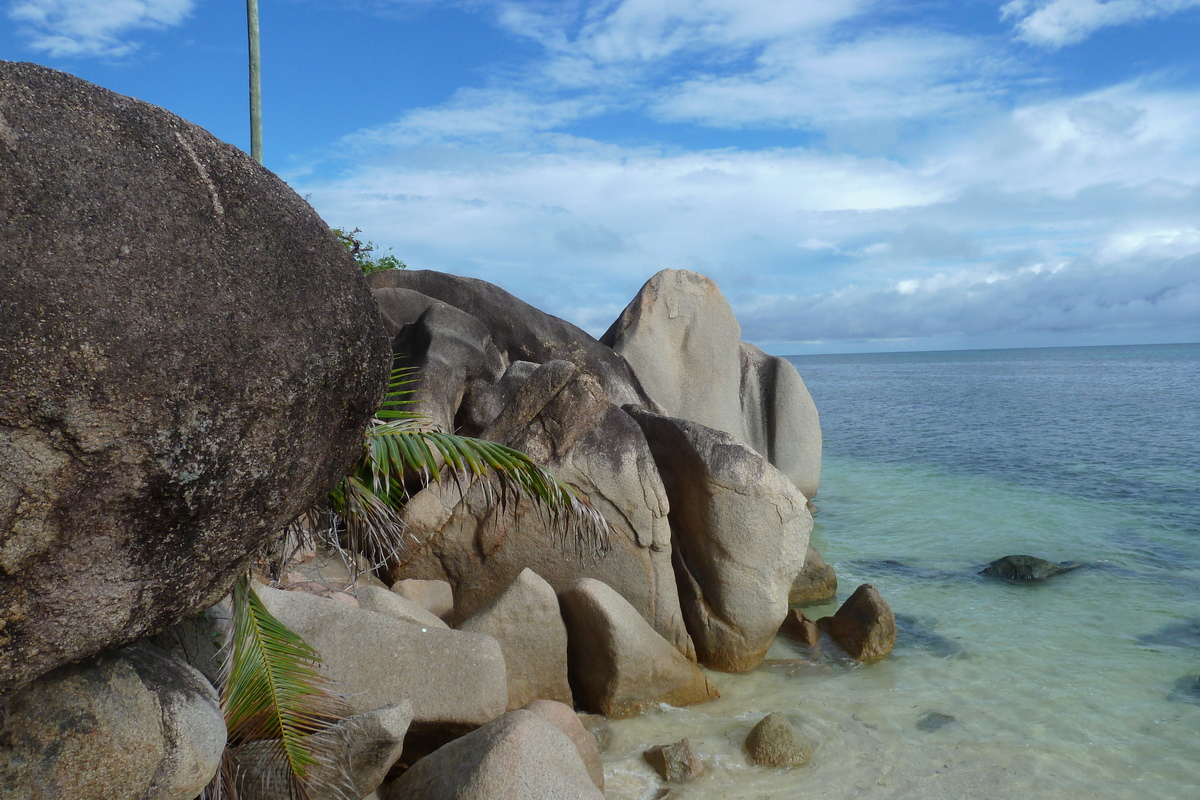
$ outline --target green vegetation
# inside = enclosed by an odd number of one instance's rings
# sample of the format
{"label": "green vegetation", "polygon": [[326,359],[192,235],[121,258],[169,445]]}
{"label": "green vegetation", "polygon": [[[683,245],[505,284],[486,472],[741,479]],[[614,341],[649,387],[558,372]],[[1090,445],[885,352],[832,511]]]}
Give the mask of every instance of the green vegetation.
{"label": "green vegetation", "polygon": [[392,254],[390,248],[382,255],[372,256],[378,250],[374,242],[364,241],[357,235],[362,232],[359,228],[349,231],[334,227],[333,231],[350,253],[365,275],[380,271],[392,269],[404,269],[408,266]]}
{"label": "green vegetation", "polygon": [[[305,515],[308,525],[293,525],[290,532],[300,541],[344,552],[346,565],[356,565],[355,553],[363,553],[377,566],[402,555],[404,526],[399,513],[413,492],[450,476],[463,493],[474,481],[498,481],[490,496],[503,506],[511,496],[526,496],[550,515],[564,546],[572,545],[578,555],[597,554],[607,549],[609,530],[603,516],[526,455],[502,444],[438,431],[424,416],[410,409],[416,375],[410,370],[394,369],[385,401],[367,428],[360,457],[322,503]],[[237,800],[238,790],[237,748],[248,746],[263,761],[275,787],[285,787],[286,796],[308,800],[353,800],[343,740],[326,732],[344,718],[348,707],[332,690],[319,671],[320,657],[303,639],[274,618],[258,598],[248,573],[234,586],[232,643],[227,649],[220,697],[228,731],[228,745],[222,768],[202,796],[208,800]]]}

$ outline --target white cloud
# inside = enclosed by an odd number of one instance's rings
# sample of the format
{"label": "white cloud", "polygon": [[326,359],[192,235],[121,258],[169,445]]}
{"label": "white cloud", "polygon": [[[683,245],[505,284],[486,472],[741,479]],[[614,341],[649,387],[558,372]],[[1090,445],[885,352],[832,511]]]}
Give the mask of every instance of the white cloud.
{"label": "white cloud", "polygon": [[139,30],[167,28],[181,24],[192,11],[196,0],[12,0],[8,13],[33,48],[55,57],[122,57],[138,49],[138,43],[128,39],[126,35]]}
{"label": "white cloud", "polygon": [[1172,15],[1191,8],[1200,7],[1200,0],[1091,0],[1012,0],[1001,8],[1001,18],[1015,20],[1018,37],[1027,42],[1052,48],[1057,48],[1082,41],[1101,28]]}

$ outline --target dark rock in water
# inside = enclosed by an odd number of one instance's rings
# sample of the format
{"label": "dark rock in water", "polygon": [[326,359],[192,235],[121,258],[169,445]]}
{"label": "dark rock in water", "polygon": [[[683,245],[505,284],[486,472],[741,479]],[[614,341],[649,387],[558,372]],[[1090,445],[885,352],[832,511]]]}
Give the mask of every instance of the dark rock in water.
{"label": "dark rock in water", "polygon": [[1171,647],[1187,649],[1200,649],[1200,618],[1166,625],[1155,632],[1138,637],[1139,643],[1147,647]]}
{"label": "dark rock in water", "polygon": [[921,731],[926,732],[934,731],[957,721],[954,716],[935,711],[928,711],[921,715],[916,724],[916,728]]}
{"label": "dark rock in water", "polygon": [[875,588],[869,584],[861,584],[832,617],[823,617],[817,621],[819,628],[828,634],[853,659],[867,663],[882,659],[892,652],[896,639],[896,625],[893,611]]}
{"label": "dark rock in water", "polygon": [[897,613],[895,617],[897,632],[896,649],[906,649],[923,650],[933,655],[944,658],[952,658],[965,656],[966,652],[962,645],[935,632],[930,626],[913,616]]}
{"label": "dark rock in water", "polygon": [[963,578],[961,573],[927,568],[913,565],[893,559],[860,559],[849,562],[856,571],[877,574],[895,575],[919,580],[932,581],[943,581],[948,580],[959,581]]}
{"label": "dark rock in water", "polygon": [[688,737],[672,744],[656,745],[643,752],[643,757],[659,774],[665,781],[680,782],[693,780],[704,773],[705,767]]}
{"label": "dark rock in water", "polygon": [[1168,696],[1168,700],[1179,702],[1187,702],[1200,704],[1200,676],[1192,675],[1188,675],[1180,678],[1175,681],[1174,687]]}
{"label": "dark rock in water", "polygon": [[284,183],[236,148],[159,108],[35,65],[0,62],[0,499],[0,694],[60,665],[145,637],[218,601],[245,568],[248,556],[327,491],[361,450],[362,431],[382,397],[390,355],[386,335],[360,271],[321,218]]}
{"label": "dark rock in water", "polygon": [[1080,563],[1072,562],[1057,563],[1027,555],[1011,555],[995,560],[987,565],[979,574],[1014,581],[1033,581],[1042,580],[1071,571],[1084,565]]}

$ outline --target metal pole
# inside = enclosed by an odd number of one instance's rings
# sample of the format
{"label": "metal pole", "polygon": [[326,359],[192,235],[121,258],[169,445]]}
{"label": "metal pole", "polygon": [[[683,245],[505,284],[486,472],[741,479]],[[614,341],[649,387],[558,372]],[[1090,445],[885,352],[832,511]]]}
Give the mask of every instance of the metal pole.
{"label": "metal pole", "polygon": [[258,5],[256,0],[247,0],[248,35],[249,39],[249,77],[250,99],[251,155],[258,163],[262,164],[262,136],[260,58]]}

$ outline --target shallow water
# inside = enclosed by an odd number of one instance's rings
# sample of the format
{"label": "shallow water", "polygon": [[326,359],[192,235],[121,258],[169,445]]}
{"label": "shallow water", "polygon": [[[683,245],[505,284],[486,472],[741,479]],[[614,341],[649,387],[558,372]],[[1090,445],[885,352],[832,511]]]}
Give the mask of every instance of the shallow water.
{"label": "shallow water", "polygon": [[[1200,702],[1192,678],[1200,673],[1200,503],[1192,496],[1200,481],[1200,346],[796,358],[821,413],[827,446],[813,541],[839,572],[839,602],[863,581],[874,584],[901,617],[901,635],[890,659],[862,667],[816,656],[803,646],[777,639],[764,666],[747,675],[710,674],[724,695],[717,701],[685,709],[665,708],[612,725],[613,741],[605,758],[609,800],[652,798],[662,784],[640,756],[648,746],[690,737],[708,767],[705,775],[681,788],[682,798],[1200,798]],[[748,766],[741,744],[752,725],[773,710],[790,715],[819,744],[810,764],[792,771]],[[976,575],[986,562],[1012,552],[1088,562],[1088,566],[1035,585],[1008,584]],[[805,610],[811,618],[834,611],[831,604]]]}

